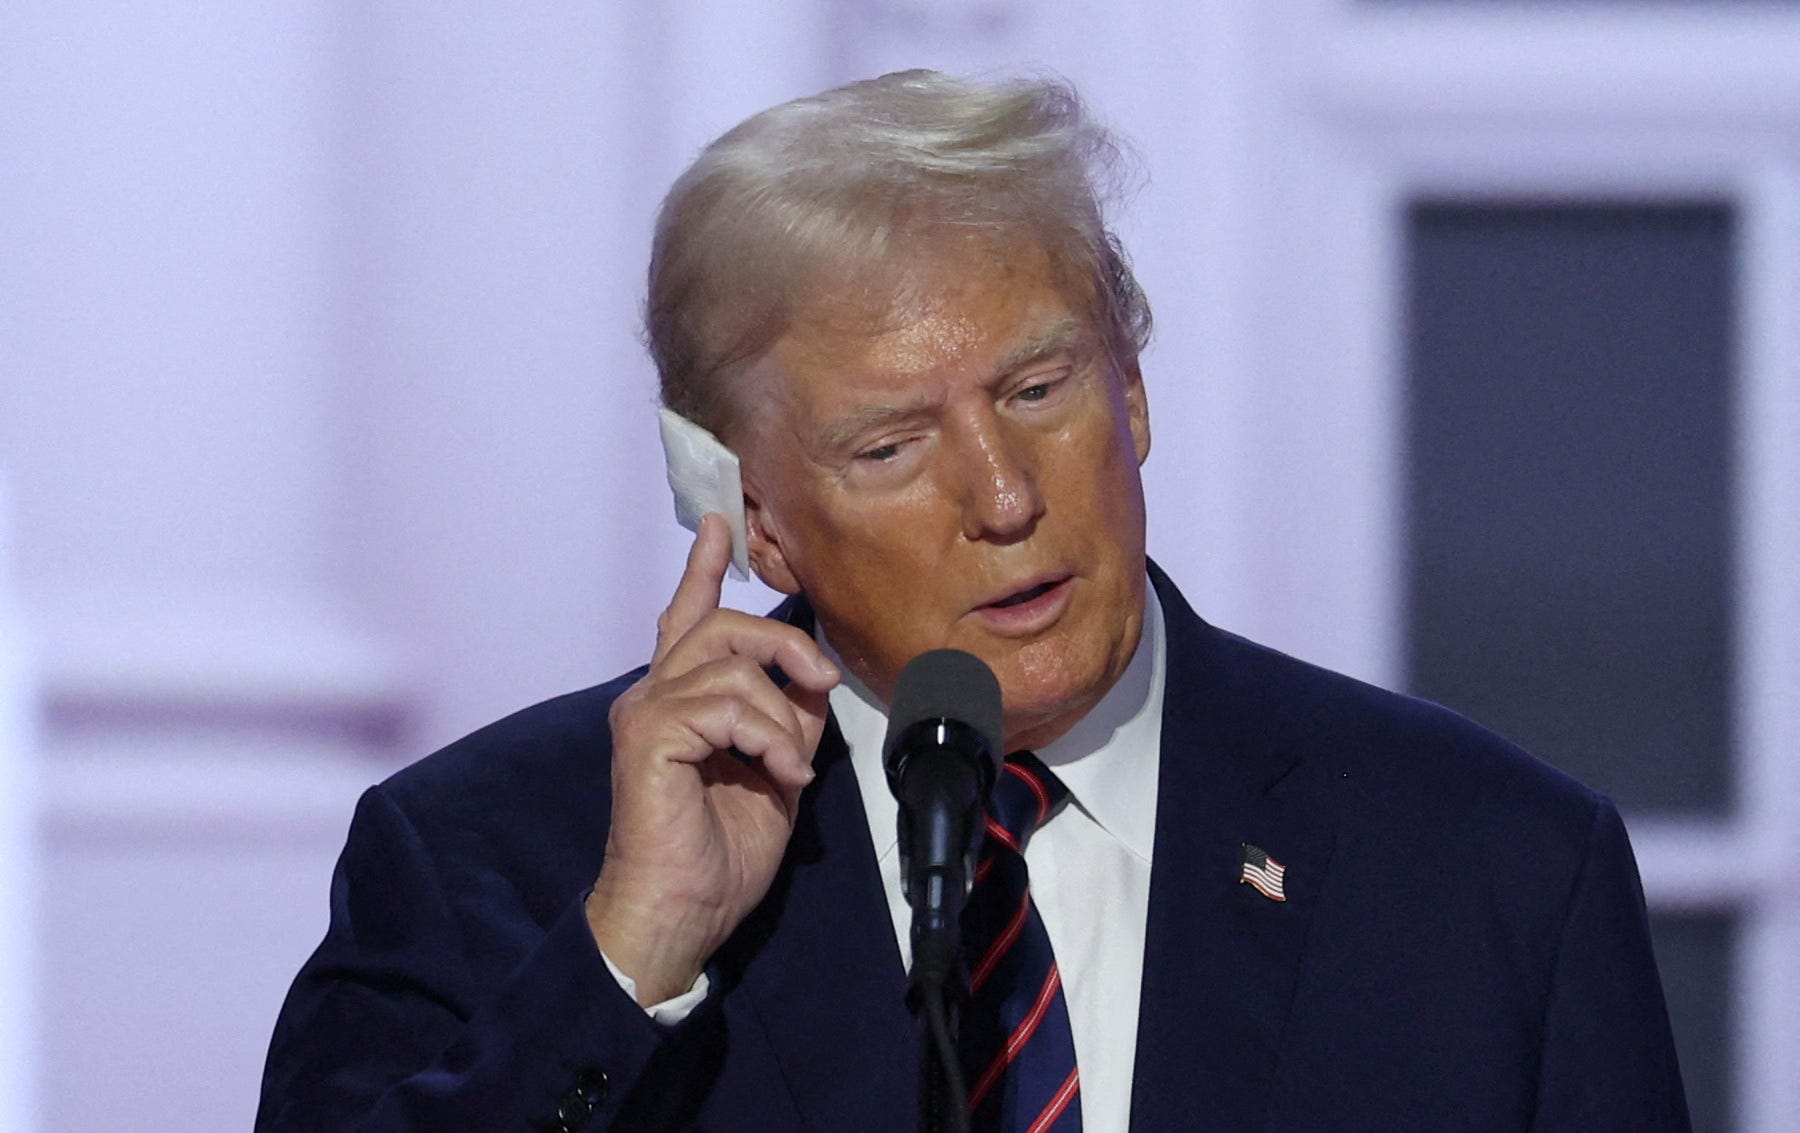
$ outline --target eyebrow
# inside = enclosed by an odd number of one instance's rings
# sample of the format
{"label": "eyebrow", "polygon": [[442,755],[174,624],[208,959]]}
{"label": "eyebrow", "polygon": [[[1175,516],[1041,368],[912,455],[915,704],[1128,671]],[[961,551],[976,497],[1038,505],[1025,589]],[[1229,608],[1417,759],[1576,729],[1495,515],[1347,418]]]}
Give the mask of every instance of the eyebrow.
{"label": "eyebrow", "polygon": [[[1024,340],[1002,357],[985,386],[990,390],[1002,384],[1017,371],[1050,356],[1076,350],[1085,338],[1084,325],[1079,319],[1068,317],[1046,326]],[[840,449],[865,431],[916,415],[928,406],[923,399],[911,403],[872,405],[855,410],[833,424],[822,439],[828,450]]]}
{"label": "eyebrow", "polygon": [[1073,317],[1066,317],[1041,329],[1025,340],[1003,357],[995,369],[995,377],[990,381],[989,386],[997,385],[1018,370],[1055,354],[1074,351],[1086,336],[1083,321]]}

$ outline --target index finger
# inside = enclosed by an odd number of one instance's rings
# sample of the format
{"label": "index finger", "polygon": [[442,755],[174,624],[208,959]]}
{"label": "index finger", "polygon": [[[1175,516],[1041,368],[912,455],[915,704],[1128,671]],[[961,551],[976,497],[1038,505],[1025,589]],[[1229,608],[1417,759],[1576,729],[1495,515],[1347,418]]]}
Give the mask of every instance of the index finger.
{"label": "index finger", "polygon": [[669,605],[658,619],[658,632],[652,663],[660,662],[672,646],[708,613],[719,607],[723,580],[731,556],[731,539],[727,521],[715,512],[702,517],[681,578]]}

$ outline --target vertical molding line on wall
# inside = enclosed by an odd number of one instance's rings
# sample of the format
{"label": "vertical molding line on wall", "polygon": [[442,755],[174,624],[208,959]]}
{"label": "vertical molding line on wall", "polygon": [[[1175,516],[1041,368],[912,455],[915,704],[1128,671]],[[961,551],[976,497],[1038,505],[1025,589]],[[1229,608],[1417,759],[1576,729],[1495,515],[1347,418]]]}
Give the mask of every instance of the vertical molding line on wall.
{"label": "vertical molding line on wall", "polygon": [[1759,1133],[1788,1128],[1800,1106],[1800,760],[1794,753],[1800,725],[1800,585],[1792,567],[1800,557],[1800,321],[1794,306],[1800,291],[1800,171],[1790,161],[1752,169],[1740,196],[1737,433],[1738,506],[1737,701],[1740,811],[1768,883],[1748,910],[1737,962],[1739,1052],[1736,1086],[1742,1128]]}
{"label": "vertical molding line on wall", "polygon": [[35,1102],[38,1064],[36,918],[38,818],[36,779],[35,707],[29,640],[11,584],[10,508],[5,477],[0,473],[0,1133],[25,1133],[36,1128]]}
{"label": "vertical molding line on wall", "polygon": [[1362,468],[1369,479],[1368,534],[1359,565],[1365,573],[1348,596],[1363,599],[1354,648],[1368,668],[1358,675],[1388,688],[1403,688],[1407,680],[1408,564],[1410,532],[1407,493],[1407,395],[1410,313],[1407,309],[1409,217],[1408,186],[1392,173],[1361,164],[1345,182],[1358,220],[1352,229],[1366,235],[1354,250],[1360,259],[1354,267],[1370,282],[1344,290],[1361,308],[1349,314],[1347,363],[1362,369],[1360,387],[1368,392],[1371,436]]}

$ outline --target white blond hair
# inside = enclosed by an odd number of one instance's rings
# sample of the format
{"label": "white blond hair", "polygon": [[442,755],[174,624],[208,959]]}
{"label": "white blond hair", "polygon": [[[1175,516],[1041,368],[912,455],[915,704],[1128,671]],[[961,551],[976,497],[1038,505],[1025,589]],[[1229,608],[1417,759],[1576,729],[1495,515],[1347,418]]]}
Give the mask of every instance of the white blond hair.
{"label": "white blond hair", "polygon": [[659,213],[651,256],[645,326],[665,405],[723,436],[731,421],[724,375],[761,355],[787,331],[801,312],[825,300],[878,311],[894,285],[892,263],[944,239],[1029,240],[1048,255],[1054,274],[1093,315],[1116,362],[1132,362],[1147,341],[1152,318],[1120,245],[1105,223],[1105,205],[1120,192],[1124,166],[1118,142],[1088,116],[1072,86],[1061,80],[1033,78],[986,83],[918,70],[889,74],[776,106],[752,117],[711,143],[672,187]]}

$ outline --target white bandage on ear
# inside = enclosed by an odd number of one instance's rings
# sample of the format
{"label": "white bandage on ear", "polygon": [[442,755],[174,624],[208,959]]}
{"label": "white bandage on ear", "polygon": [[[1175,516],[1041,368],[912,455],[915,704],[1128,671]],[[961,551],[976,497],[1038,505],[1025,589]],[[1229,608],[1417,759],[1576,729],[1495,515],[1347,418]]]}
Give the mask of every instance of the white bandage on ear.
{"label": "white bandage on ear", "polygon": [[701,517],[709,513],[722,514],[729,524],[732,542],[732,568],[737,578],[748,581],[750,574],[739,458],[711,433],[667,408],[659,409],[660,432],[666,458],[668,482],[674,494],[676,518],[682,526],[697,533]]}

